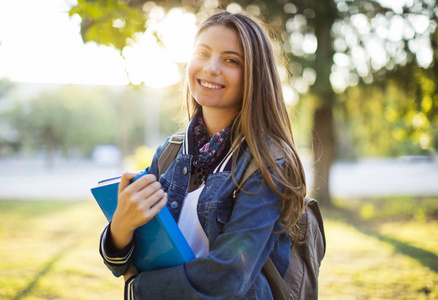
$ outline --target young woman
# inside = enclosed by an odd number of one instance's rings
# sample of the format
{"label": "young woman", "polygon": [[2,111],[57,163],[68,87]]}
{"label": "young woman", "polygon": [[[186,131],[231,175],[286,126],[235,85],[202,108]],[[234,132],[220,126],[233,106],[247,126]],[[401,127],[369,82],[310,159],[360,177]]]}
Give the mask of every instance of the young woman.
{"label": "young woman", "polygon": [[[306,189],[303,169],[295,148],[289,119],[284,102],[272,44],[266,31],[260,22],[246,15],[223,12],[212,16],[201,25],[196,36],[193,55],[187,67],[187,107],[190,122],[186,129],[183,144],[176,158],[164,174],[157,180],[158,169],[157,162],[169,142],[158,148],[147,175],[130,184],[128,183],[137,173],[124,173],[119,188],[119,202],[112,221],[102,234],[100,250],[106,264],[115,275],[125,277],[125,298],[133,299],[272,299],[270,288],[261,269],[269,255],[282,276],[288,267],[291,241],[298,235],[297,222],[303,210]],[[130,262],[133,244],[132,239],[134,230],[154,217],[166,203],[169,209],[195,253],[196,259],[184,265],[166,269],[139,273]],[[250,161],[255,161],[259,168],[242,185],[238,184]]]}

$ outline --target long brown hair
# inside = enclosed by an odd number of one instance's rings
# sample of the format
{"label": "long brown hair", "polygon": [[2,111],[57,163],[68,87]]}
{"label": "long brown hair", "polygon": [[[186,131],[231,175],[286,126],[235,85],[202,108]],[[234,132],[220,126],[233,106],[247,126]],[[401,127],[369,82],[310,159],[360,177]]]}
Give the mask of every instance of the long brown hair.
{"label": "long brown hair", "polygon": [[[277,58],[267,29],[262,22],[242,13],[235,14],[223,11],[208,18],[199,28],[196,36],[209,27],[215,25],[221,25],[234,29],[238,33],[244,53],[244,91],[240,111],[233,124],[233,131],[232,141],[240,141],[244,137],[268,185],[282,198],[281,223],[291,238],[296,238],[298,233],[297,223],[304,209],[304,198],[306,194],[306,188],[304,171],[295,147],[290,121],[283,97],[281,83],[277,68]],[[191,94],[186,83],[185,93],[188,116],[190,120],[200,108]],[[282,166],[278,165],[269,150],[269,143],[273,143],[283,154],[285,162]],[[233,156],[233,170],[238,156]],[[279,189],[276,182],[282,187]]]}

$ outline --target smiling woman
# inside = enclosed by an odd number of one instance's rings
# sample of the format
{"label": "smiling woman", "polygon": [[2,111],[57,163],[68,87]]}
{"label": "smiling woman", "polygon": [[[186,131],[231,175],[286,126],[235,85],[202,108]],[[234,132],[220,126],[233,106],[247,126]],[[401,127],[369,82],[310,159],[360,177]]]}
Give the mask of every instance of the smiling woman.
{"label": "smiling woman", "polygon": [[[199,28],[195,36],[194,50],[187,67],[184,97],[188,114],[188,124],[184,133],[169,138],[157,150],[145,176],[129,184],[138,173],[124,173],[119,184],[118,203],[112,220],[102,233],[100,251],[105,263],[115,276],[123,276],[125,280],[125,299],[272,299],[270,285],[261,270],[269,255],[283,277],[288,267],[291,241],[298,238],[300,230],[296,224],[303,211],[306,188],[304,171],[295,148],[289,119],[283,96],[273,44],[262,22],[244,13],[232,13],[223,11],[208,18]],[[152,219],[165,204],[197,257],[184,265],[158,270],[139,272],[132,262],[135,230]],[[253,168],[257,170],[248,177],[242,175]],[[162,170],[167,161],[168,169]]]}

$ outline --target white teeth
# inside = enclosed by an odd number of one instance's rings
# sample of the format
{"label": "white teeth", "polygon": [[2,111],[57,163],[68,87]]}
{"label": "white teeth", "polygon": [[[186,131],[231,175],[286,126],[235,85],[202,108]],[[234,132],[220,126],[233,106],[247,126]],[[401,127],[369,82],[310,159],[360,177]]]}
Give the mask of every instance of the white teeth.
{"label": "white teeth", "polygon": [[221,87],[223,86],[219,85],[213,84],[200,80],[200,84],[205,87],[215,89],[223,88]]}

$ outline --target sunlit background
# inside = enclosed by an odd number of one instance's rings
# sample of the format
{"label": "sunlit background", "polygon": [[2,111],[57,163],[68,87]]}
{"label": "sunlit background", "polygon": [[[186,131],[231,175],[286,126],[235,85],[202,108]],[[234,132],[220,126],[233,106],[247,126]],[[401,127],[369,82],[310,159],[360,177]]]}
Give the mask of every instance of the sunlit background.
{"label": "sunlit background", "polygon": [[[102,46],[92,42],[84,44],[80,35],[80,26],[81,18],[77,15],[69,16],[69,9],[74,2],[54,0],[36,1],[27,0],[22,1],[0,1],[0,77],[16,82],[55,83],[66,84],[88,84],[125,85],[130,82],[137,84],[143,82],[150,87],[160,87],[175,84],[181,79],[176,64],[187,61],[191,50],[191,42],[195,29],[195,18],[193,14],[186,13],[181,10],[174,10],[166,16],[163,9],[157,8],[151,13],[150,30],[138,34],[136,42],[123,50],[122,57],[119,51],[112,47]],[[158,30],[162,35],[162,45],[158,45],[157,40],[152,34]],[[114,27],[121,26],[121,20],[114,20]]]}
{"label": "sunlit background", "polygon": [[[197,25],[220,8],[233,12],[245,11],[264,20],[274,31],[275,43],[285,63],[279,67],[284,97],[291,117],[295,140],[305,168],[309,195],[318,199],[324,208],[329,246],[321,271],[320,299],[435,299],[438,295],[438,241],[435,234],[438,229],[438,87],[438,8],[436,0],[332,0],[323,7],[315,0],[232,1],[224,0],[183,0],[153,1],[131,0],[106,1],[68,0],[0,0],[0,245],[0,256],[6,258],[0,265],[0,299],[98,299],[119,299],[121,287],[102,267],[95,251],[95,239],[105,222],[89,191],[99,180],[117,175],[126,170],[140,170],[149,165],[156,148],[170,135],[180,130],[187,120],[182,107],[182,85]],[[62,277],[75,278],[77,287],[68,289]],[[87,266],[76,265],[77,259],[88,256]],[[64,251],[74,244],[71,254]],[[96,232],[88,232],[91,226]]]}

